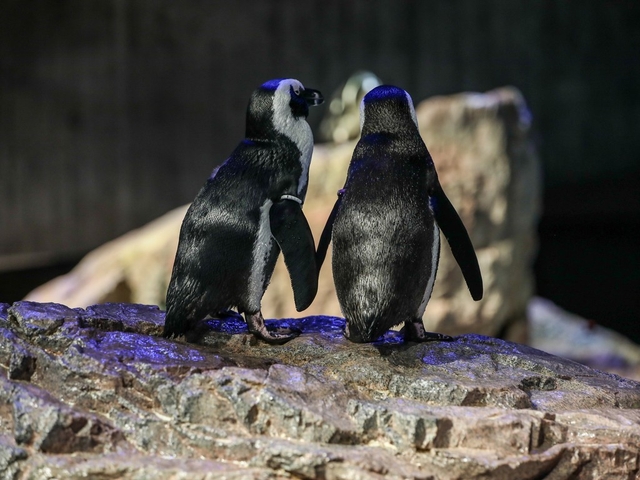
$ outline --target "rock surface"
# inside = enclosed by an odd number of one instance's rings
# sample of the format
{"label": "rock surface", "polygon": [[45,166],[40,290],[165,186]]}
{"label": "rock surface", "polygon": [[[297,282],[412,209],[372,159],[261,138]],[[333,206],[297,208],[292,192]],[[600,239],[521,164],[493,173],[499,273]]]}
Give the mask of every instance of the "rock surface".
{"label": "rock surface", "polygon": [[311,317],[270,322],[296,326],[305,333],[283,346],[267,345],[248,334],[242,320],[208,321],[186,342],[160,338],[164,313],[152,306],[112,304],[73,309],[58,304],[20,303],[0,306],[0,399],[0,477],[38,479],[71,478],[157,478],[236,479],[314,478],[341,479],[411,478],[432,479],[634,478],[640,474],[640,384],[517,344],[478,335],[460,335],[451,343],[402,344],[399,332],[391,332],[375,344],[352,344],[342,337],[343,318]]}
{"label": "rock surface", "polygon": [[[480,303],[472,300],[448,246],[443,246],[436,285],[424,317],[427,329],[452,334],[476,332],[494,336],[501,331],[507,337],[526,342],[526,305],[533,292],[532,262],[536,247],[535,229],[538,220],[540,179],[538,160],[529,137],[529,114],[520,92],[511,88],[504,88],[481,94],[464,94],[429,99],[416,106],[421,133],[434,159],[441,183],[466,225],[476,248],[485,284],[485,297]],[[54,280],[31,293],[26,299],[36,301],[52,301],[79,307],[109,301],[144,303],[163,305],[176,248],[179,228],[187,207],[182,207],[144,227],[105,245],[90,254],[69,274]],[[355,143],[316,145],[311,165],[309,187],[304,210],[317,241],[335,201],[337,190],[342,188]],[[266,317],[286,318],[300,316],[295,310],[289,276],[280,257],[270,286],[263,299],[263,312]],[[341,315],[333,285],[331,263],[327,261],[321,273],[318,296],[305,315]]]}

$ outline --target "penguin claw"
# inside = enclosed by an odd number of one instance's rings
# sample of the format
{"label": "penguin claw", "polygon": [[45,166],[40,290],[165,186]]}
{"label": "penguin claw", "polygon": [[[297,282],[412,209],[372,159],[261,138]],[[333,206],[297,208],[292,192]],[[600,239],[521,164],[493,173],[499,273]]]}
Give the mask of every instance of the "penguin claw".
{"label": "penguin claw", "polygon": [[294,328],[276,328],[268,329],[264,323],[264,319],[260,311],[255,314],[245,314],[245,320],[247,324],[249,332],[268,343],[276,345],[284,344],[303,333],[299,330]]}
{"label": "penguin claw", "polygon": [[454,338],[448,335],[434,332],[429,332],[425,331],[422,320],[418,319],[419,320],[406,321],[403,329],[404,333],[405,342],[418,342],[441,341],[454,341]]}

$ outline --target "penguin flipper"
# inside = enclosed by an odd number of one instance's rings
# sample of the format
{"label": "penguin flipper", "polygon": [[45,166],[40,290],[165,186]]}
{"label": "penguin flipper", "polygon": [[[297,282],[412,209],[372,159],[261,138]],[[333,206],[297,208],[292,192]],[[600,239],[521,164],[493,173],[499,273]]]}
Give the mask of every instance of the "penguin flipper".
{"label": "penguin flipper", "polygon": [[472,298],[477,301],[483,298],[483,282],[476,254],[466,229],[455,209],[445,194],[440,184],[436,180],[436,185],[433,191],[432,198],[432,206],[436,221],[447,239],[455,259],[460,267],[472,297]]}
{"label": "penguin flipper", "polygon": [[309,307],[316,295],[318,286],[318,277],[315,258],[314,239],[307,221],[299,204],[289,199],[283,199],[273,204],[270,210],[270,222],[271,232],[282,252],[292,283],[296,310],[301,311]]}
{"label": "penguin flipper", "polygon": [[331,241],[333,225],[342,200],[342,194],[340,193],[329,216],[326,223],[320,238],[316,254],[316,260],[318,275],[326,256],[327,251]]}

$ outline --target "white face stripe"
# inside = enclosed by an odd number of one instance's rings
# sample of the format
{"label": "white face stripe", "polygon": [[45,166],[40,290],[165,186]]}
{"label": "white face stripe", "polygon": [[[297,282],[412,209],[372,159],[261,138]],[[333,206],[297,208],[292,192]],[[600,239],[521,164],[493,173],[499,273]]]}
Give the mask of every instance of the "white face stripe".
{"label": "white face stripe", "polygon": [[273,120],[274,128],[280,133],[286,136],[295,143],[301,153],[300,161],[302,168],[302,173],[298,183],[298,192],[299,196],[308,183],[309,166],[313,149],[313,137],[311,129],[309,125],[304,118],[295,118],[292,113],[290,106],[291,97],[290,90],[292,86],[294,90],[304,90],[303,85],[298,80],[292,79],[286,79],[281,81],[274,93],[273,104]]}

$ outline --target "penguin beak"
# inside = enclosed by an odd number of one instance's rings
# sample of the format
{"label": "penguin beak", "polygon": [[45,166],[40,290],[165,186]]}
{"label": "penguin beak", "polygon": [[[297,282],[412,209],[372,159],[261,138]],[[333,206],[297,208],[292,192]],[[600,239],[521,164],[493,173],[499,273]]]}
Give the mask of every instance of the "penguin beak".
{"label": "penguin beak", "polygon": [[308,88],[306,88],[299,94],[306,102],[310,106],[315,106],[319,105],[323,103],[324,99],[320,91]]}

